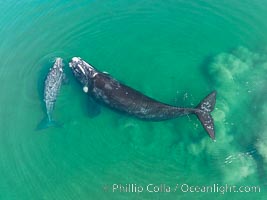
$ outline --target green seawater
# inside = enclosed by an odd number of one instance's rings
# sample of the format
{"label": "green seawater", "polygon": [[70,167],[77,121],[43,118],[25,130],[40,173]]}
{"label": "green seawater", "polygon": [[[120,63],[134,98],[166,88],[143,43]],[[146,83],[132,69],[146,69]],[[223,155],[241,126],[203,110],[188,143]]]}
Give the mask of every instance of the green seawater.
{"label": "green seawater", "polygon": [[[0,200],[54,200],[157,199],[243,199],[266,199],[267,195],[267,25],[267,0],[261,0],[213,0],[127,0],[90,0],[86,1],[57,0],[53,1],[43,0],[1,0],[0,5],[0,92]],[[90,108],[87,96],[71,73],[68,63],[73,56],[80,56],[101,71],[106,71],[122,82],[160,101],[179,106],[194,107],[213,90],[217,90],[217,103],[213,114],[216,131],[216,142],[211,141],[196,117],[192,115],[162,122],[145,122],[113,111],[101,106],[101,113],[93,119],[89,117]],[[56,56],[65,60],[65,70],[70,83],[62,86],[53,115],[55,120],[63,124],[61,128],[52,128],[36,131],[36,127],[44,116],[42,96],[43,91],[42,84]],[[198,189],[213,185],[215,189],[204,192]],[[231,191],[226,185],[242,189],[236,192]],[[260,190],[253,193],[253,188],[244,186],[257,186]]]}

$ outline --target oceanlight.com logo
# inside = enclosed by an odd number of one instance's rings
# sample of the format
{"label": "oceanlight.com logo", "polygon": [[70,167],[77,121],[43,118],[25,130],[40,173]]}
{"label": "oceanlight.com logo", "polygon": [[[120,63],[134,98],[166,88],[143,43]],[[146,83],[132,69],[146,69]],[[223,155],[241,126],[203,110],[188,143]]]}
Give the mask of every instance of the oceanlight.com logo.
{"label": "oceanlight.com logo", "polygon": [[118,193],[145,193],[143,192],[152,193],[173,193],[177,192],[182,193],[218,193],[224,195],[222,194],[229,193],[258,193],[262,192],[260,186],[239,186],[224,184],[226,185],[212,184],[214,185],[201,186],[186,184],[187,183],[172,185],[172,186],[165,184],[151,184],[151,183],[146,185],[134,184],[119,184],[105,185],[103,189],[107,192]]}
{"label": "oceanlight.com logo", "polygon": [[180,191],[185,193],[188,192],[193,193],[197,192],[210,193],[218,193],[222,194],[229,193],[259,193],[260,191],[260,187],[258,186],[238,186],[225,184],[225,185],[214,184],[211,186],[191,186],[187,184],[183,184],[180,186],[177,185],[176,190],[179,190],[180,188]]}

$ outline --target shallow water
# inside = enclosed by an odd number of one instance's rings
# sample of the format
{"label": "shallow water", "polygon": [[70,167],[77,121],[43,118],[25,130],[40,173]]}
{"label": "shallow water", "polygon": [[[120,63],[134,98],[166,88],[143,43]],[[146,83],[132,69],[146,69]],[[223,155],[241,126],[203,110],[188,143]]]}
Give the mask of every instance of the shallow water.
{"label": "shallow water", "polygon": [[[258,0],[250,1],[188,1],[182,0],[154,1],[125,1],[121,0],[107,1],[34,1],[26,0],[20,1],[0,1],[0,38],[0,79],[1,102],[0,117],[0,199],[175,199],[179,198],[188,199],[262,199],[266,196],[267,129],[266,125],[267,111],[266,75],[267,71],[267,2]],[[100,115],[90,119],[87,98],[67,67],[67,62],[74,56],[80,56],[100,70],[108,72],[122,82],[156,99],[173,105],[195,107],[211,90],[217,90],[218,94],[214,116],[216,131],[216,142],[211,141],[194,115],[163,122],[145,122],[116,113],[102,106]],[[39,132],[34,129],[44,116],[42,108],[42,83],[56,56],[62,57],[65,62],[69,84],[63,86],[57,101],[53,118],[63,124],[63,128],[50,128]],[[187,184],[191,186],[204,186],[211,185],[260,186],[261,193],[207,192],[190,192],[174,191],[177,185]],[[113,184],[132,185],[145,188],[142,193],[112,190]],[[171,192],[148,192],[145,187],[149,184],[171,186]]]}

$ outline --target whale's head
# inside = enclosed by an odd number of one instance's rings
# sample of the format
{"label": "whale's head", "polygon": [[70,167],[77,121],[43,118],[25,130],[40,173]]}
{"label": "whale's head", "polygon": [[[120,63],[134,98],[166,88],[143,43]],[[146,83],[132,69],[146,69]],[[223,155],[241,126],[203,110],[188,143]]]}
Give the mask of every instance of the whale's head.
{"label": "whale's head", "polygon": [[58,69],[62,72],[63,72],[63,68],[64,64],[63,63],[63,59],[59,57],[57,57],[56,59],[55,57],[55,62],[53,68],[57,68]]}
{"label": "whale's head", "polygon": [[[85,87],[88,87],[90,84],[92,80],[97,73],[97,72],[94,67],[87,63],[79,57],[73,57],[69,65],[71,68],[74,75],[79,82]],[[86,88],[84,89],[86,92]]]}

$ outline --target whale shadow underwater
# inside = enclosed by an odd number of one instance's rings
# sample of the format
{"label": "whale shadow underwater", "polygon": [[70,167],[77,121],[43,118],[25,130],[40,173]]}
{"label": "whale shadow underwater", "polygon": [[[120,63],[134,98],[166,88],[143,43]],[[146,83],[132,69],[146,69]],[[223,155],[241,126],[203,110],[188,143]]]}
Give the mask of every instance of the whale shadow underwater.
{"label": "whale shadow underwater", "polygon": [[214,109],[216,101],[216,91],[212,92],[207,96],[194,108],[186,108],[174,106],[160,102],[152,98],[147,96],[136,90],[128,86],[121,83],[106,73],[99,71],[79,57],[73,57],[69,64],[75,77],[83,85],[83,91],[89,95],[93,100],[114,110],[125,113],[129,115],[143,120],[152,121],[160,121],[167,120],[190,114],[195,114],[212,140],[215,140],[215,135],[214,122],[211,113]]}

